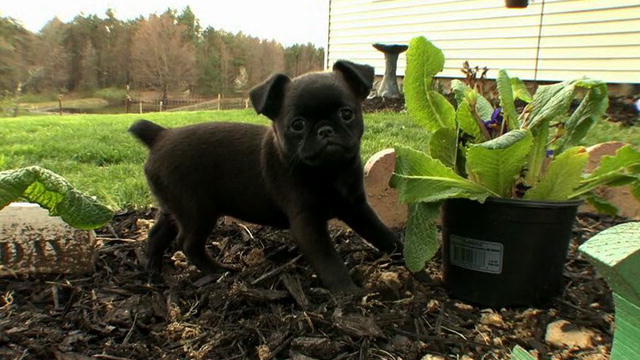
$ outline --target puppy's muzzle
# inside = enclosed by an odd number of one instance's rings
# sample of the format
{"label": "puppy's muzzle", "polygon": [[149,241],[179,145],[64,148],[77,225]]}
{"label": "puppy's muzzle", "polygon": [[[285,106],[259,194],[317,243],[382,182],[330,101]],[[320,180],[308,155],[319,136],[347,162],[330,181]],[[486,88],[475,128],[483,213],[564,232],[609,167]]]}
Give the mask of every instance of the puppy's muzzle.
{"label": "puppy's muzzle", "polygon": [[335,134],[335,130],[330,126],[325,125],[325,126],[320,127],[317,132],[317,137],[321,140],[327,139],[334,136]]}

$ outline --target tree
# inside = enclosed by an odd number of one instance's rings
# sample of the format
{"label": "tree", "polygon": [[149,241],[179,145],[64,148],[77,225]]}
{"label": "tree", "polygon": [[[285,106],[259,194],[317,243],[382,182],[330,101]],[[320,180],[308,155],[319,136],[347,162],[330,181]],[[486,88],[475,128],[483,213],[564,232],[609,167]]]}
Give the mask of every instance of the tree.
{"label": "tree", "polygon": [[322,70],[324,66],[323,62],[324,60],[324,52],[323,48],[316,48],[313,44],[309,43],[305,45],[296,44],[285,49],[285,55],[286,72],[291,76],[297,76],[312,71]]}
{"label": "tree", "polygon": [[182,89],[190,87],[195,83],[195,50],[193,44],[185,40],[186,26],[176,23],[173,17],[165,13],[159,16],[152,15],[146,20],[141,22],[133,38],[132,45],[133,80],[141,86],[161,90],[164,98],[170,89]]}
{"label": "tree", "polygon": [[33,70],[33,63],[30,58],[30,52],[33,35],[25,29],[16,21],[12,18],[8,17],[0,17],[0,88],[8,91],[12,93],[23,86],[30,76],[30,70]]}

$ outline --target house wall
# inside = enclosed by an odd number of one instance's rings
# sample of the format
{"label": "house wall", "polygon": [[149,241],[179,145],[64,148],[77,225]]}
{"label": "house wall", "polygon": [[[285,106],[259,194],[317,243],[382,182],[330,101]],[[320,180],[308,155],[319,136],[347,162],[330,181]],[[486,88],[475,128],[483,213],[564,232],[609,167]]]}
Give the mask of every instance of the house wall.
{"label": "house wall", "polygon": [[[460,67],[468,59],[472,66],[486,66],[490,69],[489,76],[494,78],[500,68],[508,69],[511,75],[533,81],[534,75],[542,0],[530,1],[529,7],[524,9],[506,9],[503,0],[330,0],[329,31],[327,63],[331,64],[338,59],[345,59],[374,65],[377,74],[384,74],[384,56],[372,47],[373,42],[407,44],[412,37],[423,35],[444,51],[446,62],[442,76],[461,77]],[[640,83],[640,0],[545,0],[537,76],[537,80],[562,80],[586,76],[614,83]],[[403,76],[406,58],[401,54],[397,73]]]}

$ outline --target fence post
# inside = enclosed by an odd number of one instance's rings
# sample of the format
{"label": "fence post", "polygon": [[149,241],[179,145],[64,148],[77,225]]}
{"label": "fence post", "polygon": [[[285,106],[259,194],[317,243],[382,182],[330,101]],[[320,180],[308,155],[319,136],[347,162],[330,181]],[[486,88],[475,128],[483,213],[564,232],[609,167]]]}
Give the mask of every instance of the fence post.
{"label": "fence post", "polygon": [[159,101],[159,112],[162,112],[163,105],[163,101]]}
{"label": "fence post", "polygon": [[59,111],[59,115],[61,116],[63,115],[62,104],[62,97],[61,93],[58,97]]}
{"label": "fence post", "polygon": [[218,93],[217,102],[218,100],[217,106],[217,110],[221,110],[221,95],[222,94]]}
{"label": "fence post", "polygon": [[142,100],[139,100],[139,113],[141,114],[143,113],[143,109]]}

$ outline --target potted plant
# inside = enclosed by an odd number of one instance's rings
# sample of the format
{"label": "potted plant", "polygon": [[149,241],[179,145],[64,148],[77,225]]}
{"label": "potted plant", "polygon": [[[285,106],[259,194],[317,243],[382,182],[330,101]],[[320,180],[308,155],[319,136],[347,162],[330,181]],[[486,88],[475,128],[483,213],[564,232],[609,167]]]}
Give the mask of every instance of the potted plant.
{"label": "potted plant", "polygon": [[[443,243],[442,252],[445,286],[455,297],[489,306],[527,305],[546,301],[562,287],[562,271],[577,207],[582,200],[587,200],[601,210],[612,212],[613,206],[597,196],[593,190],[602,185],[635,184],[636,194],[640,197],[640,153],[630,146],[621,147],[615,156],[604,157],[599,168],[590,173],[584,172],[589,158],[585,148],[577,145],[593,125],[602,118],[608,106],[607,84],[587,78],[541,86],[532,97],[522,81],[501,70],[496,80],[500,106],[496,108],[479,92],[459,81],[452,82],[457,108],[434,89],[434,76],[444,68],[443,52],[423,37],[412,39],[407,55],[407,65],[404,82],[407,108],[412,119],[423,126],[430,140],[423,150],[396,146],[396,168],[391,183],[399,192],[400,200],[411,205],[405,238],[405,261],[411,271],[420,271],[438,249],[436,221],[442,208]],[[516,111],[515,98],[527,104],[521,112]],[[584,94],[575,109],[571,107],[579,92]]]}
{"label": "potted plant", "polygon": [[505,0],[505,6],[508,8],[524,8],[528,7],[528,0]]}

